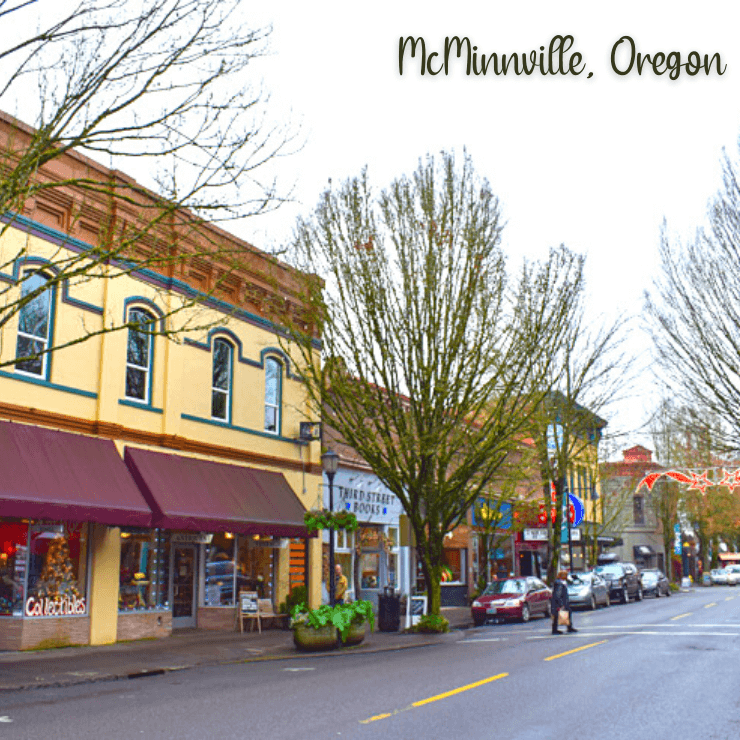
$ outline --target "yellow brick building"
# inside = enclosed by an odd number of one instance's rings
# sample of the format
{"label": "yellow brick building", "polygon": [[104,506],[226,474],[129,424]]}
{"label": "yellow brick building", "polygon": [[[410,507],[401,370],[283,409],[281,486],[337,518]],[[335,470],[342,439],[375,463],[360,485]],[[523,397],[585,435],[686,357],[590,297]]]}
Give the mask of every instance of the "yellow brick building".
{"label": "yellow brick building", "polygon": [[[175,258],[136,270],[123,260],[101,264],[93,276],[66,277],[64,261],[87,255],[104,229],[141,216],[112,211],[103,198],[62,185],[36,194],[19,214],[6,214],[0,245],[0,285],[6,309],[23,292],[51,284],[18,312],[8,311],[0,330],[0,460],[4,472],[0,490],[0,649],[23,649],[41,645],[98,644],[167,634],[180,627],[233,629],[239,591],[255,591],[278,606],[293,585],[307,583],[312,606],[320,600],[320,542],[306,537],[302,512],[315,504],[321,489],[320,442],[300,439],[300,422],[316,420],[281,334],[282,308],[300,305],[301,274],[214,226],[199,227],[209,245],[225,244],[241,261],[226,268],[222,258],[189,248],[185,237],[176,243]],[[75,153],[67,153],[39,176],[51,182],[81,171],[102,182],[126,178]],[[0,136],[23,136],[24,125],[0,114]],[[167,233],[160,229],[159,242],[167,244]],[[65,345],[39,357],[37,351]]]}

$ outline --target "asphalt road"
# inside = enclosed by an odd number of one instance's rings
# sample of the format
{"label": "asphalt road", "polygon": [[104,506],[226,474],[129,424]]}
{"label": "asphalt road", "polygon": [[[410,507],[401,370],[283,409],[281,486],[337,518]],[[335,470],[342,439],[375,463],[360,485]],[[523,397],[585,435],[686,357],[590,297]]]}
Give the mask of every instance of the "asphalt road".
{"label": "asphalt road", "polygon": [[644,739],[736,740],[740,733],[740,588],[717,587],[574,615],[578,634],[550,636],[550,623],[539,618],[527,624],[491,625],[459,633],[454,640],[438,646],[375,654],[334,656],[210,667],[145,678],[56,689],[34,690],[0,697],[0,738],[106,739],[111,738],[271,738],[489,738],[553,740]]}

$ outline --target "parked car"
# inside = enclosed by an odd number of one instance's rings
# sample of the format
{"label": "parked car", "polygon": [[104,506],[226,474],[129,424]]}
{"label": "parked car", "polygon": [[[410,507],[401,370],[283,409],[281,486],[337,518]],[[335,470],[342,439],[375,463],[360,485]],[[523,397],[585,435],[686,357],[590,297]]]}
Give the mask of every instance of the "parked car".
{"label": "parked car", "polygon": [[642,598],[642,587],[638,571],[633,564],[617,562],[598,566],[594,569],[595,573],[605,580],[609,586],[609,594],[612,601],[617,600],[627,604],[631,598],[639,602]]}
{"label": "parked car", "polygon": [[480,626],[489,620],[518,619],[524,622],[528,622],[532,616],[539,614],[550,617],[550,605],[551,591],[540,579],[530,576],[517,578],[509,578],[492,581],[478,597],[472,602],[471,613],[474,623]]}
{"label": "parked car", "polygon": [[657,569],[646,569],[641,572],[642,590],[644,596],[655,595],[656,598],[662,595],[671,596],[670,584],[667,578],[663,572]]}
{"label": "parked car", "polygon": [[606,582],[598,575],[594,573],[579,573],[569,574],[567,581],[567,586],[570,604],[574,607],[582,606],[595,610],[598,605],[610,606],[609,588]]}
{"label": "parked car", "polygon": [[710,572],[710,581],[711,585],[728,585],[728,574],[724,568],[719,568],[717,569],[712,569]]}
{"label": "parked car", "polygon": [[727,579],[727,584],[734,586],[740,584],[740,565],[735,564],[725,567],[725,571]]}

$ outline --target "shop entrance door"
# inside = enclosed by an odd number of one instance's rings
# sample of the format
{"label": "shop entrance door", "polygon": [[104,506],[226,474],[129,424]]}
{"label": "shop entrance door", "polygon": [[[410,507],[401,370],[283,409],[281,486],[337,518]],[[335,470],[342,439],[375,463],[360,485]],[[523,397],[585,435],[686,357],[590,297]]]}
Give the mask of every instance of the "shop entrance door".
{"label": "shop entrance door", "polygon": [[172,594],[173,616],[172,624],[173,628],[196,627],[196,613],[195,609],[196,601],[195,575],[196,571],[196,549],[194,545],[176,545],[172,549]]}

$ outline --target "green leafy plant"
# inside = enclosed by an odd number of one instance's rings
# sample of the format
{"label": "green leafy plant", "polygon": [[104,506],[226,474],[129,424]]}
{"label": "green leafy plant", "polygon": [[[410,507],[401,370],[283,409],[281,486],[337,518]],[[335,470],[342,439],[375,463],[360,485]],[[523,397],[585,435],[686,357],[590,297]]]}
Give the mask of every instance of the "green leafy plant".
{"label": "green leafy plant", "polygon": [[295,586],[286,597],[285,601],[281,602],[279,609],[280,614],[292,614],[294,607],[299,604],[307,600],[307,590],[305,586]]}
{"label": "green leafy plant", "polygon": [[410,628],[410,631],[419,633],[434,634],[449,632],[449,621],[444,617],[437,614],[426,614],[421,617],[418,623]]}
{"label": "green leafy plant", "polygon": [[311,510],[306,512],[304,516],[304,522],[309,532],[327,529],[335,530],[340,529],[344,529],[348,531],[353,531],[357,529],[359,524],[355,514],[347,511],[343,511],[333,512],[326,509],[320,510]]}
{"label": "green leafy plant", "polygon": [[361,624],[366,621],[370,624],[371,632],[374,628],[375,618],[371,601],[359,600],[352,602],[333,606],[323,605],[313,610],[309,610],[304,602],[295,606],[291,613],[293,627],[304,624],[317,629],[330,625],[334,626],[340,634],[343,641],[346,640],[352,624]]}

